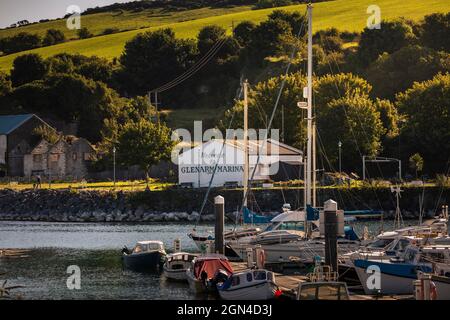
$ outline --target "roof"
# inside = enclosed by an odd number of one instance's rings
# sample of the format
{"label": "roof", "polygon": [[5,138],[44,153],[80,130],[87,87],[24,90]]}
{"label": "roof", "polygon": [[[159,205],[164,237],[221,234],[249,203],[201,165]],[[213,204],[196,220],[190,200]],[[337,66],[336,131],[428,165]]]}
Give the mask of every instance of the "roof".
{"label": "roof", "polygon": [[0,116],[0,134],[5,135],[9,134],[34,116],[36,115],[32,114],[24,114],[22,115],[6,115]]}
{"label": "roof", "polygon": [[142,245],[146,245],[150,244],[155,243],[159,245],[163,245],[163,242],[161,241],[150,240],[148,241],[139,241],[136,243]]}

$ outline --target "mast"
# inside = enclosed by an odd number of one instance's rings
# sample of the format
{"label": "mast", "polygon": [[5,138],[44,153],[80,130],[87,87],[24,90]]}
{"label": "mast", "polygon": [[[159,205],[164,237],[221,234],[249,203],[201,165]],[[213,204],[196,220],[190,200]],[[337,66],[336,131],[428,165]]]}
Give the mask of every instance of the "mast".
{"label": "mast", "polygon": [[248,195],[247,195],[249,175],[249,168],[248,145],[248,82],[246,79],[244,82],[244,138],[244,174],[243,181],[244,203],[244,207],[247,207],[247,203]]}
{"label": "mast", "polygon": [[312,136],[312,96],[312,52],[312,5],[308,4],[307,8],[308,12],[308,67],[307,65],[308,73],[307,77],[308,82],[307,87],[307,158],[307,168],[305,185],[306,189],[306,205],[312,205],[311,182],[312,164],[314,160],[312,156],[312,145],[313,141]]}
{"label": "mast", "polygon": [[316,154],[316,124],[314,120],[313,124],[312,139],[312,190],[312,205],[315,209],[316,207],[317,198],[316,195],[316,186],[317,174],[317,170],[316,165],[317,167]]}

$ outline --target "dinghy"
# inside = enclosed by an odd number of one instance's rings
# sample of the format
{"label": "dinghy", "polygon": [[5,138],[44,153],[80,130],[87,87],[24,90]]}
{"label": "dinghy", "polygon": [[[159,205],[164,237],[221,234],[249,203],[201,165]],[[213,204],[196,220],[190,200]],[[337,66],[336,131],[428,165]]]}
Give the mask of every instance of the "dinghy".
{"label": "dinghy", "polygon": [[228,275],[232,275],[233,270],[228,260],[224,255],[218,254],[210,254],[206,255],[199,256],[193,259],[190,266],[186,271],[186,277],[188,281],[190,289],[196,293],[201,293],[214,291],[217,289],[211,285],[211,280],[215,277],[216,273],[220,270]]}
{"label": "dinghy", "polygon": [[187,280],[186,276],[186,272],[190,265],[193,259],[199,255],[183,252],[178,252],[171,254],[167,255],[166,260],[163,267],[163,271],[166,278],[172,280],[176,280],[180,281]]}

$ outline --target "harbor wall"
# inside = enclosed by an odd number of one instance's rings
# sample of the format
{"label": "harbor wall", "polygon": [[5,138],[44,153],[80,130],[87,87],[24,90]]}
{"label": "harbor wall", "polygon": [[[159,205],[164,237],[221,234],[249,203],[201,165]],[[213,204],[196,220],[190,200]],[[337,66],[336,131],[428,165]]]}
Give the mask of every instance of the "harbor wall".
{"label": "harbor wall", "polygon": [[[197,221],[206,190],[198,189],[174,189],[159,191],[130,192],[55,190],[42,189],[21,191],[5,190],[0,190],[0,220],[83,222],[118,222]],[[330,198],[336,200],[340,208],[348,210],[366,209],[383,210],[386,218],[393,218],[395,212],[396,202],[395,197],[388,188],[338,189],[337,188],[321,189],[318,193],[318,204],[322,203]],[[400,205],[404,218],[417,218],[419,214],[419,198],[424,193],[424,215],[430,217],[441,210],[441,206],[448,203],[450,199],[450,188],[432,187],[423,188],[405,188],[401,194]],[[249,198],[249,207],[257,211],[264,211],[279,212],[283,203],[290,203],[293,209],[302,204],[303,194],[303,189],[273,190],[254,190]],[[219,194],[225,197],[225,205],[227,213],[235,212],[241,205],[243,193],[239,190],[224,189],[212,189],[206,203],[204,213],[201,217],[201,221],[214,221],[213,198]]]}

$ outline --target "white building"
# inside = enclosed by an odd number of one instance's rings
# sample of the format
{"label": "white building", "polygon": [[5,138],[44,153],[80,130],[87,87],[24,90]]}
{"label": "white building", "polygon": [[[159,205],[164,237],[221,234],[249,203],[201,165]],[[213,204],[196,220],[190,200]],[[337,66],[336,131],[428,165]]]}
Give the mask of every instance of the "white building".
{"label": "white building", "polygon": [[[211,185],[215,187],[227,184],[236,184],[242,187],[244,172],[244,154],[243,140],[227,140],[224,145],[222,140],[211,140],[188,150],[180,154],[178,158],[178,162],[179,184],[190,185],[193,187],[208,187],[210,183],[214,170],[216,169]],[[266,144],[259,140],[248,140],[249,167],[249,179],[251,179],[256,163],[259,163],[253,175],[253,181],[298,179],[301,170],[300,167],[302,163],[302,151],[277,141],[269,139]],[[286,173],[286,167],[290,168],[291,174],[293,167],[295,172],[294,176],[289,176],[280,179],[280,174]]]}

